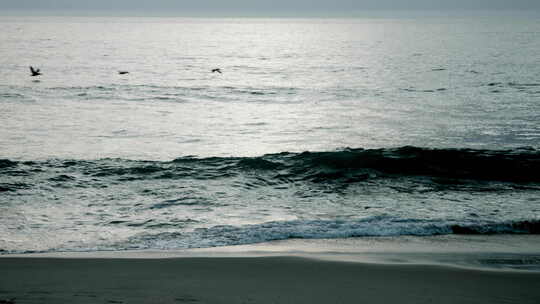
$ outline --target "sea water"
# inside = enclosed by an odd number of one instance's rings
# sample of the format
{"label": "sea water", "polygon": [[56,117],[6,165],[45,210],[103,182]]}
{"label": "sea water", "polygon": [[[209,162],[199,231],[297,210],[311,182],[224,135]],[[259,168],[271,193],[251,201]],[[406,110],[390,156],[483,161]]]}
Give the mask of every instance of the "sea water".
{"label": "sea water", "polygon": [[[472,16],[430,16],[327,19],[131,17],[0,17],[0,249],[1,253],[143,249],[171,249],[246,244],[292,238],[332,238],[469,233],[539,233],[540,203],[540,19],[534,15]],[[43,75],[30,78],[29,66],[40,68]],[[210,72],[219,67],[223,73]]]}

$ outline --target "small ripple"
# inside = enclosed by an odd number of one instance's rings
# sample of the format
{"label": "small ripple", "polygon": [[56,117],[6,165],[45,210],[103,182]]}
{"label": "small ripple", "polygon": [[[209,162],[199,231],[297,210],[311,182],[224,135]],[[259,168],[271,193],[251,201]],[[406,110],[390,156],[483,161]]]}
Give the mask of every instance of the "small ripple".
{"label": "small ripple", "polygon": [[63,174],[55,177],[49,178],[50,181],[61,182],[63,182],[72,181],[76,179],[75,177],[68,175]]}
{"label": "small ripple", "polygon": [[153,210],[157,209],[161,209],[179,206],[206,206],[213,205],[208,199],[201,197],[182,197],[180,198],[167,200],[154,204],[148,208]]}
{"label": "small ripple", "polygon": [[25,95],[16,93],[0,93],[0,98],[10,98],[21,99],[25,98]]}
{"label": "small ripple", "polygon": [[0,183],[0,192],[13,192],[19,190],[30,189],[31,187],[30,185],[23,183]]}

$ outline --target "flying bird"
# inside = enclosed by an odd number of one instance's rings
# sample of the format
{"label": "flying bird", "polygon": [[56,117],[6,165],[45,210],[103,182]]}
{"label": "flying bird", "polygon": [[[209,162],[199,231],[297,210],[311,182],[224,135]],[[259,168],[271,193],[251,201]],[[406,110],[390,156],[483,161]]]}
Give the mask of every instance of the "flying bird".
{"label": "flying bird", "polygon": [[31,76],[36,76],[43,75],[40,73],[40,69],[35,69],[31,66],[30,65]]}
{"label": "flying bird", "polygon": [[121,75],[127,74],[130,72],[126,71],[119,71],[118,73]]}
{"label": "flying bird", "polygon": [[222,72],[220,68],[214,68],[216,69],[212,69],[212,73],[213,73],[217,72],[221,74]]}

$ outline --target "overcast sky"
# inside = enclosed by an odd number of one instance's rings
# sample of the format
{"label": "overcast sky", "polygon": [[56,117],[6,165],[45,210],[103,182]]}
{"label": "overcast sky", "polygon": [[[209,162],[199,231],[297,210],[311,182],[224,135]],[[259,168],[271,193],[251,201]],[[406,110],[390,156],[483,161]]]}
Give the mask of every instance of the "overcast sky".
{"label": "overcast sky", "polygon": [[503,9],[540,10],[540,0],[0,0],[0,10],[76,10],[133,11],[141,10],[148,11],[161,11],[185,13],[191,12],[210,13],[258,12],[262,13],[266,12],[311,13],[327,13],[349,12],[367,10],[407,9],[412,10],[439,10],[456,9],[471,10],[475,9],[496,10]]}

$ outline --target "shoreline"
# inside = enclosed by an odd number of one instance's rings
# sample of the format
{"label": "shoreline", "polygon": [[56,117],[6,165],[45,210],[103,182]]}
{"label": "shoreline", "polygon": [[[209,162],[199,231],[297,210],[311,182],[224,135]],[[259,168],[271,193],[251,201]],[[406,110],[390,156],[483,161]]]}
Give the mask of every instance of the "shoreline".
{"label": "shoreline", "polygon": [[14,299],[14,303],[241,303],[431,303],[537,303],[540,298],[540,272],[486,271],[429,265],[370,264],[354,262],[318,260],[298,257],[227,257],[150,259],[26,258],[0,258],[0,300]]}
{"label": "shoreline", "polygon": [[0,254],[0,260],[5,258],[70,259],[164,259],[187,258],[253,258],[290,257],[303,258],[323,261],[348,262],[367,264],[381,264],[438,266],[482,270],[540,272],[540,235],[442,235],[436,236],[367,237],[335,239],[292,239],[243,245],[203,248],[160,250],[153,249],[113,251],[80,251],[4,254]]}
{"label": "shoreline", "polygon": [[35,303],[209,303],[301,303],[450,303],[539,303],[540,296],[540,236],[456,236],[340,239],[320,240],[289,240],[239,246],[167,251],[78,252],[11,255],[0,255],[0,303],[14,299],[14,304]]}

